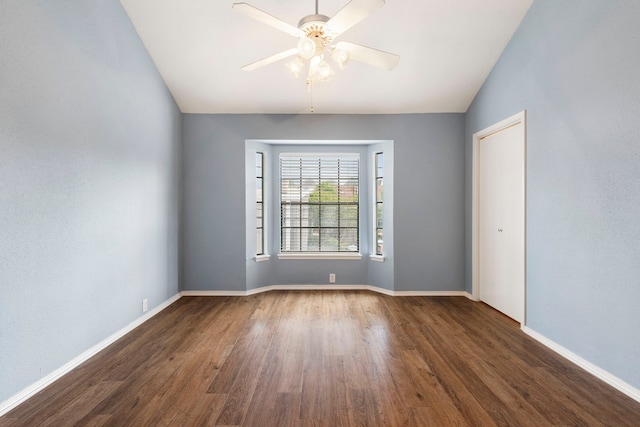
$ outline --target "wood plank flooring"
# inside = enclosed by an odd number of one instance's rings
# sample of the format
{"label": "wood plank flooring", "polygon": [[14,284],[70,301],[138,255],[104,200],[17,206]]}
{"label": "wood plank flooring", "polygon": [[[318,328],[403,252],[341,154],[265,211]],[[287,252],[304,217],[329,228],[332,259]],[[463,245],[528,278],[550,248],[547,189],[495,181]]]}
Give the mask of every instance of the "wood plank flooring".
{"label": "wood plank flooring", "polygon": [[247,297],[185,297],[0,419],[0,427],[11,426],[370,426],[636,426],[640,425],[640,405],[523,334],[516,323],[485,305],[462,297],[390,297],[366,291],[275,291]]}

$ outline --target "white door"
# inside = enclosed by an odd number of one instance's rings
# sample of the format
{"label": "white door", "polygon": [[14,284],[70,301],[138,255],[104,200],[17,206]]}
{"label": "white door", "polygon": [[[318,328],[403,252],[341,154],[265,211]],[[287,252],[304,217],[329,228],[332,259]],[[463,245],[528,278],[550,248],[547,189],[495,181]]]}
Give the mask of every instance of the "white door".
{"label": "white door", "polygon": [[525,291],[525,127],[522,120],[496,131],[490,132],[478,139],[478,225],[479,299],[519,322],[524,323]]}

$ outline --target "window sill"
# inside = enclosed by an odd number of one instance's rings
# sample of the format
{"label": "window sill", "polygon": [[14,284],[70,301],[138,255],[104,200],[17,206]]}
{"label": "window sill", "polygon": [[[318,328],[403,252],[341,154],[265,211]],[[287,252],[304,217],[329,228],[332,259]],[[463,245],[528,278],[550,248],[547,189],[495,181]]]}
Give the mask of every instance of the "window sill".
{"label": "window sill", "polygon": [[383,262],[385,261],[385,257],[382,255],[370,255],[370,260],[372,261],[379,262]]}
{"label": "window sill", "polygon": [[257,255],[255,258],[255,262],[262,262],[267,261],[270,259],[270,255]]}
{"label": "window sill", "polygon": [[286,253],[282,253],[278,255],[278,259],[283,260],[361,260],[363,256],[359,253]]}

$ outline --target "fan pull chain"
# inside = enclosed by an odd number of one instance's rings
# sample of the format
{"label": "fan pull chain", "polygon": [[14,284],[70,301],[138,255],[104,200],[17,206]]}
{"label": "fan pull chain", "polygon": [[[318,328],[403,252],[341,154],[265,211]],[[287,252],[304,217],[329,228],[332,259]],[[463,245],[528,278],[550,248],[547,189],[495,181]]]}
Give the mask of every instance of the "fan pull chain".
{"label": "fan pull chain", "polygon": [[310,78],[307,78],[307,85],[308,91],[310,95],[310,112],[312,113],[316,112],[314,111],[313,98],[313,84]]}

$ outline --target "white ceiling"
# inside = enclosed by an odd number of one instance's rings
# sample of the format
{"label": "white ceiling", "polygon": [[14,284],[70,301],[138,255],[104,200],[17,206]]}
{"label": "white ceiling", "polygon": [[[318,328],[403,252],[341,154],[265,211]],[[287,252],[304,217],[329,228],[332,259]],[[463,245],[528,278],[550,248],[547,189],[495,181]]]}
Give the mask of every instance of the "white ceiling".
{"label": "white ceiling", "polygon": [[[394,70],[388,71],[352,61],[342,70],[334,65],[335,78],[313,90],[313,103],[316,113],[400,113],[465,112],[534,0],[387,0],[387,4],[337,38],[400,55],[400,63]],[[241,70],[241,66],[298,45],[295,38],[232,10],[233,0],[120,0],[179,107],[183,113],[309,113],[311,101],[303,76],[296,79],[284,67],[286,60],[249,72]],[[315,12],[315,0],[243,0],[248,3],[295,26],[302,17]],[[349,0],[319,0],[319,13],[333,17]]]}

